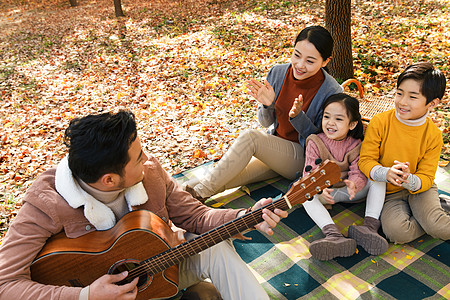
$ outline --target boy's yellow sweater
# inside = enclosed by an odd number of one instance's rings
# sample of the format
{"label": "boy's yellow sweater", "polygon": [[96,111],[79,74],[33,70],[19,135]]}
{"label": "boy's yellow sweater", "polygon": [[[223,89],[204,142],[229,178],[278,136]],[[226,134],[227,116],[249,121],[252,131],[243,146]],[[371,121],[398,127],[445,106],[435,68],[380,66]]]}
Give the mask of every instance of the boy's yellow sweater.
{"label": "boy's yellow sweater", "polygon": [[[389,168],[394,164],[394,160],[410,163],[410,171],[421,179],[422,185],[420,189],[413,193],[419,193],[427,190],[432,186],[438,165],[440,154],[443,144],[442,133],[429,117],[424,124],[419,126],[409,126],[402,123],[396,118],[394,109],[375,115],[371,120],[367,128],[360,152],[359,167],[362,172],[369,178],[371,169],[378,164]],[[387,183],[387,193],[393,193],[401,190],[404,188]]]}

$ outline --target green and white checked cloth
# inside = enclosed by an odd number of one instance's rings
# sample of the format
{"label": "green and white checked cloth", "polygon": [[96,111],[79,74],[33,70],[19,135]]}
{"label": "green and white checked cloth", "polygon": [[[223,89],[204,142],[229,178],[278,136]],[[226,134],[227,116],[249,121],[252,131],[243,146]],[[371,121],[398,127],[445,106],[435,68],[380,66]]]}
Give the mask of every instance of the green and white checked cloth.
{"label": "green and white checked cloth", "polygon": [[[325,262],[312,259],[308,249],[311,242],[324,236],[321,231],[306,213],[303,207],[299,206],[291,210],[288,218],[282,220],[274,231],[274,236],[267,236],[255,230],[245,234],[253,239],[249,241],[234,240],[234,244],[237,251],[253,272],[272,299],[415,299],[450,299],[450,241],[443,241],[425,235],[410,244],[396,245],[391,243],[387,252],[379,256],[371,256],[360,247],[355,255],[347,258],[340,258]],[[280,177],[217,195],[210,199],[207,204],[214,207],[247,208],[263,197],[279,198],[288,190],[290,182]],[[329,211],[342,233],[347,234],[348,225],[362,223],[365,209],[365,202],[353,204],[337,204]],[[436,180],[441,194],[450,195],[450,170],[439,168]],[[181,183],[203,172],[211,163],[203,165],[174,176]]]}

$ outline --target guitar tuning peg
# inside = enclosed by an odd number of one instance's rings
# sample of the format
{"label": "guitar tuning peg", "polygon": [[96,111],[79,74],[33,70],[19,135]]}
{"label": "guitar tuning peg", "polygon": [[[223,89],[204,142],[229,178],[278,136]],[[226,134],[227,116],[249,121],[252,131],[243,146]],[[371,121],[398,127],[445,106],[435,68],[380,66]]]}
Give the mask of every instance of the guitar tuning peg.
{"label": "guitar tuning peg", "polygon": [[322,159],[321,158],[317,158],[315,161],[316,166],[317,165],[320,165],[322,163]]}
{"label": "guitar tuning peg", "polygon": [[305,165],[305,170],[306,172],[310,172],[312,170],[312,166],[311,165],[307,165],[306,167]]}

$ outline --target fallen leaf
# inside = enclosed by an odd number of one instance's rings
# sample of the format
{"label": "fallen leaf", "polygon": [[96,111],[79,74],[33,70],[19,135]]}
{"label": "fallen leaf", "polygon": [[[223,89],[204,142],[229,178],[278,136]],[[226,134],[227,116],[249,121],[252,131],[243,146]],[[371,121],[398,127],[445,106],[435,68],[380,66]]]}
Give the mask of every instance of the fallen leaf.
{"label": "fallen leaf", "polygon": [[246,186],[241,186],[241,190],[243,190],[246,194],[250,195],[250,191],[248,187]]}
{"label": "fallen leaf", "polygon": [[439,167],[446,167],[448,165],[449,161],[441,160],[439,162]]}

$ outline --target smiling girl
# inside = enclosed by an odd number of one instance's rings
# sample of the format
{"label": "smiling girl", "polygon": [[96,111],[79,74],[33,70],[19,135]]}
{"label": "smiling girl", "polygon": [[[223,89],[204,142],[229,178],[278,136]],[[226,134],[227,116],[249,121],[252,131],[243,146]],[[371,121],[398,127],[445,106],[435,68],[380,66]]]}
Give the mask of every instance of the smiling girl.
{"label": "smiling girl", "polygon": [[341,92],[342,88],[324,69],[330,60],[333,47],[333,40],[330,33],[325,28],[318,26],[311,26],[302,30],[296,39],[290,63],[274,65],[269,72],[266,80],[262,83],[255,79],[250,79],[246,84],[249,94],[259,102],[257,114],[259,123],[264,127],[269,128],[268,134],[258,130],[247,130],[242,133],[218,163],[203,178],[190,180],[184,185],[186,190],[199,199],[207,198],[226,189],[232,188],[251,183],[269,179],[280,175],[291,180],[295,179],[298,171],[303,169],[304,161],[304,147],[306,138],[311,134],[318,132],[322,118],[322,104],[328,96]]}
{"label": "smiling girl", "polygon": [[[387,241],[377,233],[380,226],[379,218],[383,205],[385,189],[385,183],[375,183],[368,180],[358,167],[358,163],[361,144],[363,137],[363,126],[360,113],[358,100],[344,93],[340,93],[329,97],[324,104],[324,112],[322,122],[322,133],[310,135],[306,141],[305,164],[312,166],[317,158],[324,160],[328,159],[337,163],[341,170],[341,182],[330,188],[326,188],[320,196],[315,196],[312,201],[307,201],[303,205],[308,214],[319,227],[325,235],[325,238],[317,240],[311,243],[309,249],[312,257],[321,260],[328,260],[338,257],[346,257],[355,254],[357,244],[362,246],[367,252],[373,255],[378,255],[384,253],[388,247]],[[367,195],[367,203],[364,222],[364,226],[357,226],[355,236],[350,236],[355,239],[345,238],[337,227],[323,204],[330,204],[360,200]],[[304,176],[308,173],[305,167]]]}

